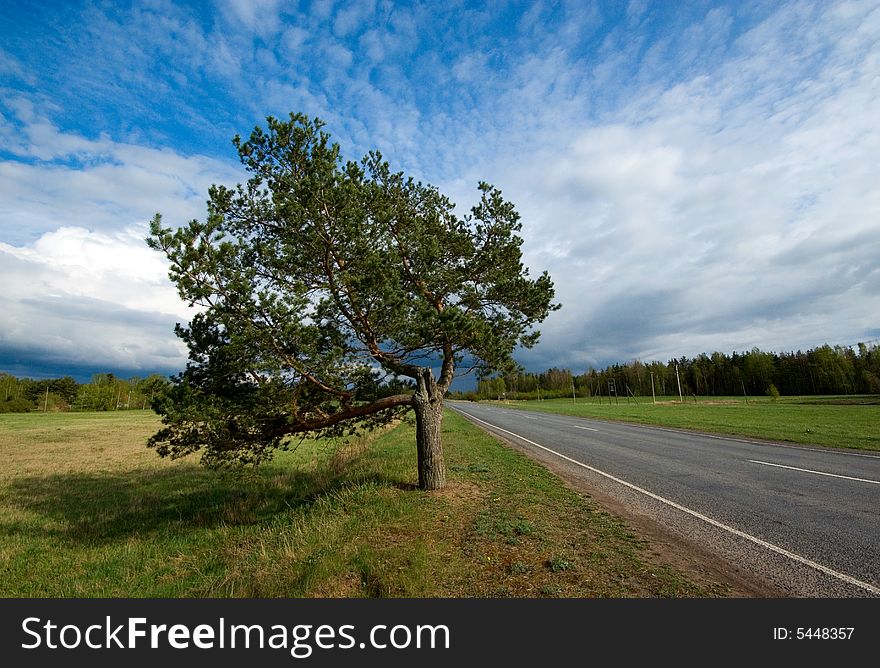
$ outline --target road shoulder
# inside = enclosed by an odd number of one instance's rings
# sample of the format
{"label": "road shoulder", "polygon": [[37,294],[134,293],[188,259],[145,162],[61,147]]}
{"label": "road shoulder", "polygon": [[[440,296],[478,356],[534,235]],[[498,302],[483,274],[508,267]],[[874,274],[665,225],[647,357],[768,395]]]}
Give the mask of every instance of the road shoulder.
{"label": "road shoulder", "polygon": [[[526,446],[495,431],[489,431],[495,438],[550,470],[574,490],[592,499],[610,513],[622,519],[636,535],[648,542],[645,558],[655,563],[674,567],[701,586],[722,585],[728,588],[730,597],[745,598],[771,598],[788,597],[792,595],[753,571],[745,570],[707,550],[699,539],[692,539],[677,529],[653,518],[642,512],[634,511],[631,505],[623,501],[618,486],[571,463],[554,456],[550,453]],[[464,412],[465,419],[470,417]]]}

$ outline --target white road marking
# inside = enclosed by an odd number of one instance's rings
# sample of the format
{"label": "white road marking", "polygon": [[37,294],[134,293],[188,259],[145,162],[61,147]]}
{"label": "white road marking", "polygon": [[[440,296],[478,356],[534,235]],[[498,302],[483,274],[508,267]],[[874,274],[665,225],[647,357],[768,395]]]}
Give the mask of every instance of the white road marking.
{"label": "white road marking", "polygon": [[599,430],[594,428],[576,425],[571,425],[576,428],[589,431],[598,432]]}
{"label": "white road marking", "polygon": [[[615,423],[624,427],[633,427],[665,431],[690,436],[698,436],[711,439],[782,448],[837,455],[850,456],[863,458],[880,459],[880,455],[861,452],[855,452],[851,450],[830,448],[812,448],[807,446],[786,444],[771,440],[751,440],[730,435],[720,435],[694,430],[679,429],[644,423],[635,423],[608,419],[607,422],[613,425]],[[510,406],[505,409],[514,411],[525,412],[532,409]],[[493,410],[486,407],[480,407],[484,410]]]}
{"label": "white road marking", "polygon": [[494,429],[507,434],[555,455],[571,463],[584,468],[624,486],[692,516],[720,529],[724,530],[764,548],[817,570],[842,581],[867,591],[880,597],[880,588],[846,574],[834,570],[826,566],[720,522],[703,514],[595,468],[573,459],[522,436],[487,422],[470,414],[466,413],[471,418]]}
{"label": "white road marking", "polygon": [[875,480],[865,479],[813,470],[778,464],[756,460],[748,460],[749,462],[768,466],[793,470],[813,474],[850,480],[874,484],[880,484],[880,481]]}

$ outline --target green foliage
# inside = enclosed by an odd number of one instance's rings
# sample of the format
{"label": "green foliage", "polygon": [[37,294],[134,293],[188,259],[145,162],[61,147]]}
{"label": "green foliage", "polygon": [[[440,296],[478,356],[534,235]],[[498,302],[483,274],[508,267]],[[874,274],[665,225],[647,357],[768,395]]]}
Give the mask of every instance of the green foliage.
{"label": "green foliage", "polygon": [[547,561],[547,567],[553,572],[559,572],[568,570],[573,566],[570,562],[564,558],[557,556],[555,556]]}
{"label": "green foliage", "polygon": [[[452,203],[435,188],[393,172],[377,151],[356,162],[344,162],[319,120],[292,113],[288,121],[267,118],[267,129],[256,128],[247,140],[233,139],[241,160],[253,177],[236,187],[212,186],[206,219],[176,229],[164,228],[157,213],[147,244],[168,256],[171,277],[184,301],[203,308],[187,327],[178,326],[177,335],[187,344],[191,362],[156,406],[166,426],[149,441],[162,455],[181,456],[204,448],[203,461],[208,464],[259,463],[284,446],[289,434],[309,432],[337,435],[390,419],[396,411],[416,404],[414,391],[437,405],[448,388],[457,365],[467,362],[482,371],[513,368],[512,353],[517,345],[531,346],[539,334],[531,328],[552,310],[553,285],[546,273],[532,280],[521,262],[520,216],[495,187],[479,183],[480,201],[466,218],[457,217]],[[395,377],[410,378],[419,385],[399,388],[401,393],[383,397],[382,387],[394,387]],[[440,366],[436,380],[430,368]]]}
{"label": "green foliage", "polygon": [[0,401],[0,413],[22,413],[30,411],[33,407],[33,402],[27,399],[21,398],[14,398],[11,399]]}
{"label": "green foliage", "polygon": [[477,395],[483,398],[490,399],[500,399],[506,395],[506,385],[503,377],[495,377],[497,378],[479,379],[477,386]]}
{"label": "green foliage", "polygon": [[[679,375],[683,395],[715,396],[772,395],[774,387],[780,396],[855,394],[880,394],[880,346],[859,343],[856,351],[851,347],[825,345],[805,352],[775,353],[763,352],[755,348],[748,352],[727,354],[715,352],[710,355],[704,353],[692,359],[684,357],[666,362],[653,361],[646,364],[638,360],[623,364],[613,364],[602,370],[589,369],[583,374],[573,376],[571,370],[552,368],[540,373],[513,372],[502,375],[508,399],[542,399],[571,397],[571,386],[574,381],[577,397],[608,396],[608,380],[614,380],[618,396],[650,397],[652,377],[656,396],[678,396],[676,370]],[[473,396],[458,394],[459,398],[495,398],[490,386],[478,384],[477,391]]]}
{"label": "green foliage", "polygon": [[94,410],[109,411],[154,408],[154,401],[170,383],[165,377],[155,374],[145,378],[133,377],[126,380],[118,377],[111,373],[99,373],[93,375],[90,383],[80,386],[76,404],[78,408],[85,410]]}
{"label": "green foliage", "polygon": [[118,378],[111,373],[96,373],[89,383],[81,384],[71,377],[37,380],[26,378],[17,378],[9,374],[0,374],[0,412],[55,411],[93,411],[97,410],[110,411],[133,409],[144,410],[152,407],[152,398],[169,384],[165,377],[155,374],[145,378],[134,377],[127,379]]}
{"label": "green foliage", "polygon": [[0,413],[25,412],[32,410],[50,411],[67,410],[72,406],[76,399],[79,385],[73,378],[68,376],[61,378],[36,380],[29,378],[17,378],[9,374],[0,374]]}
{"label": "green foliage", "polygon": [[41,409],[50,409],[55,410],[66,409],[75,401],[78,390],[78,385],[72,377],[66,377],[53,379],[35,380],[25,379],[23,395]]}

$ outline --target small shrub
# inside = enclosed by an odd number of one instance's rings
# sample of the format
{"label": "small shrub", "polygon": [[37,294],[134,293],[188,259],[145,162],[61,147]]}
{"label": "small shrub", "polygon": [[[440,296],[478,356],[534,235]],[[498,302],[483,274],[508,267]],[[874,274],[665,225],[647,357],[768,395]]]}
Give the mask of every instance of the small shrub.
{"label": "small shrub", "polygon": [[571,569],[573,565],[569,561],[561,557],[556,556],[547,561],[547,567],[553,572],[559,572]]}
{"label": "small shrub", "polygon": [[20,413],[29,412],[33,407],[33,403],[27,399],[19,397],[19,398],[10,399],[5,401],[0,401],[0,413]]}
{"label": "small shrub", "polygon": [[509,567],[509,572],[513,575],[522,575],[527,574],[530,570],[529,566],[521,562],[518,561],[513,563]]}
{"label": "small shrub", "polygon": [[540,588],[539,592],[542,596],[549,597],[557,597],[561,593],[561,589],[557,586],[549,585],[545,584]]}

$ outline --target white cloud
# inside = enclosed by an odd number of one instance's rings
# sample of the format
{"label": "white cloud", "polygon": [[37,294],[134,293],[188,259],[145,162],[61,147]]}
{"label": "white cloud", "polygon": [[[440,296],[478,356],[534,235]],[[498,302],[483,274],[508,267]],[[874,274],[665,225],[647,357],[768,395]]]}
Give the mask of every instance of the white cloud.
{"label": "white cloud", "polygon": [[233,27],[240,27],[250,32],[265,36],[278,31],[280,24],[280,0],[220,0],[218,4],[222,12]]}
{"label": "white cloud", "polygon": [[43,235],[33,243],[19,247],[0,242],[0,249],[6,261],[15,261],[21,274],[16,277],[6,275],[7,285],[26,286],[18,296],[26,295],[33,299],[41,295],[85,297],[117,304],[129,309],[172,314],[183,318],[189,314],[167,277],[168,267],[163,257],[146,246],[147,224],[128,227],[114,233],[93,232],[80,227],[63,227]]}
{"label": "white cloud", "polygon": [[23,66],[19,60],[2,48],[0,48],[0,74],[10,79],[19,79],[25,82],[29,85],[33,85],[35,81],[35,77]]}
{"label": "white cloud", "polygon": [[172,337],[174,322],[187,322],[193,313],[179,299],[167,276],[167,266],[157,253],[147,248],[144,242],[145,226],[137,226],[112,234],[93,232],[77,227],[64,227],[45,234],[32,244],[20,247],[0,243],[0,282],[5,286],[0,298],[0,346],[5,350],[57,360],[62,364],[149,370],[182,368],[186,359],[185,348]]}
{"label": "white cloud", "polygon": [[15,243],[32,239],[37,235],[67,225],[79,226],[94,230],[113,230],[150,220],[157,211],[163,213],[169,223],[180,223],[203,215],[207,189],[213,183],[235,183],[241,180],[243,172],[229,164],[199,156],[185,156],[168,149],[155,149],[112,141],[107,138],[92,140],[70,133],[61,132],[47,120],[34,114],[29,101],[18,99],[9,104],[17,111],[18,118],[15,124],[7,120],[0,128],[0,136],[23,136],[27,141],[8,144],[10,151],[29,159],[23,161],[11,160],[0,162],[0,231],[3,239]]}
{"label": "white cloud", "polygon": [[337,12],[333,22],[333,30],[336,35],[340,37],[345,37],[352,33],[357,32],[362,28],[375,11],[375,0],[366,0],[368,1],[356,2],[350,1],[344,4]]}
{"label": "white cloud", "polygon": [[15,125],[8,119],[4,125],[27,140],[12,148],[25,159],[0,162],[0,283],[5,287],[0,296],[0,346],[6,354],[55,360],[57,364],[149,370],[182,368],[186,358],[184,347],[173,337],[174,322],[187,322],[191,316],[167,276],[166,260],[146,246],[147,223],[158,210],[165,215],[165,224],[177,225],[203,215],[208,185],[241,181],[241,172],[227,163],[103,139],[91,140],[60,130],[36,113],[26,100],[14,100],[10,106],[17,111]]}
{"label": "white cloud", "polygon": [[[737,56],[667,89],[647,88],[633,94],[611,123],[580,123],[557,108],[548,113],[561,132],[544,123],[540,134],[544,145],[522,161],[505,152],[496,165],[499,181],[524,215],[528,266],[551,271],[563,309],[544,323],[542,345],[522,358],[576,366],[630,357],[669,357],[717,349],[809,347],[827,342],[849,342],[875,329],[880,305],[880,194],[875,185],[880,138],[875,125],[880,113],[880,35],[874,13],[815,15],[797,8],[780,10],[739,42]],[[709,16],[707,26],[723,17]]]}
{"label": "white cloud", "polygon": [[309,38],[309,32],[300,26],[292,26],[285,29],[282,38],[282,44],[288,58],[292,59],[298,56],[303,46]]}

